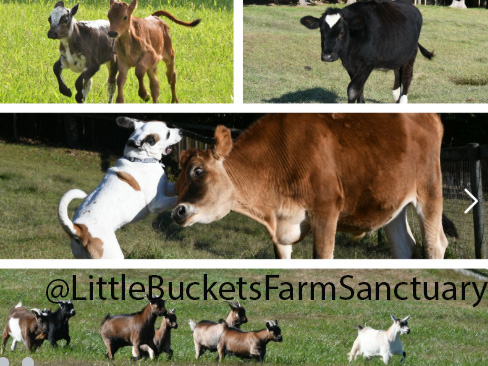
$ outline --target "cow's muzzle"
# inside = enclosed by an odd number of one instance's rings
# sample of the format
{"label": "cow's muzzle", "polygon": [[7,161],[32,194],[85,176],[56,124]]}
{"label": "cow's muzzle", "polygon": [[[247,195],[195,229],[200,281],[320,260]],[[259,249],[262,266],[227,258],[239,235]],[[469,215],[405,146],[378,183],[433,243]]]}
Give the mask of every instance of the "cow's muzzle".
{"label": "cow's muzzle", "polygon": [[108,35],[111,38],[115,38],[113,39],[117,38],[118,34],[118,32],[114,31],[110,31],[109,30]]}
{"label": "cow's muzzle", "polygon": [[59,38],[56,31],[52,29],[50,29],[47,34],[48,38],[51,39],[57,39]]}
{"label": "cow's muzzle", "polygon": [[336,57],[331,53],[329,54],[322,54],[321,59],[322,61],[327,62],[332,62],[336,60],[338,58]]}
{"label": "cow's muzzle", "polygon": [[184,203],[183,204],[179,204],[172,212],[171,216],[175,222],[179,225],[183,225],[186,221],[188,218],[192,216],[198,212],[198,209],[196,209],[192,206]]}

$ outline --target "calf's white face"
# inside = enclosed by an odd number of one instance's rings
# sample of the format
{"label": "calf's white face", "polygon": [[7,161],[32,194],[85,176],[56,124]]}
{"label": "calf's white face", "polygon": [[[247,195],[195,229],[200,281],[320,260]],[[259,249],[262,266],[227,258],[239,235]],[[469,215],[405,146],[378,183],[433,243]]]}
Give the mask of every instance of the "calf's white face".
{"label": "calf's white face", "polygon": [[176,128],[168,128],[164,122],[144,122],[125,117],[118,117],[117,124],[126,128],[134,128],[134,132],[130,136],[124,150],[124,156],[142,159],[147,158],[154,158],[160,160],[163,155],[168,155],[172,150],[171,146],[177,143],[181,140],[181,131]]}
{"label": "calf's white face", "polygon": [[73,30],[73,18],[76,13],[78,9],[78,4],[72,9],[65,8],[64,3],[61,1],[56,4],[49,17],[48,20],[50,24],[50,29],[48,32],[48,38],[55,39],[61,39],[70,37]]}

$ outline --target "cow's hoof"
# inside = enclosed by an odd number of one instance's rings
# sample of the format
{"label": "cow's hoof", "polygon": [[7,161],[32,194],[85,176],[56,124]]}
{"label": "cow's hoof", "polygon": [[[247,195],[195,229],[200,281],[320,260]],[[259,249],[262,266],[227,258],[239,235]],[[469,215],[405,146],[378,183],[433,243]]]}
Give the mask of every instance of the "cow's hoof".
{"label": "cow's hoof", "polygon": [[75,97],[75,98],[78,104],[79,103],[84,103],[84,99],[83,94],[79,93],[77,93]]}
{"label": "cow's hoof", "polygon": [[70,89],[66,87],[67,88],[61,88],[59,89],[60,93],[68,97],[71,97],[72,95],[72,93]]}

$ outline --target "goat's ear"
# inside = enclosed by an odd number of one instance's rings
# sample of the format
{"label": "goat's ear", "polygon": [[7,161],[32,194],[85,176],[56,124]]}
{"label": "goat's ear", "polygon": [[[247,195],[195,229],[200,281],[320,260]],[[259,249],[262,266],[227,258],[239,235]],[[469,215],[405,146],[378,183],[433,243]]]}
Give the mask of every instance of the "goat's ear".
{"label": "goat's ear", "polygon": [[64,2],[62,1],[60,1],[56,3],[54,7],[54,8],[59,7],[65,7],[64,4]]}
{"label": "goat's ear", "polygon": [[31,311],[36,318],[37,319],[41,316],[42,312],[41,310],[37,308],[33,308],[32,310],[31,308]]}
{"label": "goat's ear", "polygon": [[174,308],[170,310],[170,313],[174,314],[175,312],[175,308]]}
{"label": "goat's ear", "polygon": [[129,10],[132,15],[133,11],[137,8],[137,0],[132,0],[131,4],[129,6]]}
{"label": "goat's ear", "polygon": [[300,19],[300,23],[309,29],[316,29],[320,27],[320,19],[312,16],[305,16]]}
{"label": "goat's ear", "polygon": [[232,149],[233,144],[230,130],[224,126],[218,125],[215,131],[215,136],[216,142],[213,151],[213,155],[216,160],[224,160],[227,155],[229,154]]}
{"label": "goat's ear", "polygon": [[390,314],[390,316],[393,322],[397,322],[398,319],[394,317],[394,316]]}
{"label": "goat's ear", "polygon": [[117,125],[118,125],[125,128],[136,129],[140,127],[145,123],[143,122],[132,118],[126,117],[117,117],[116,121]]}
{"label": "goat's ear", "polygon": [[80,4],[76,4],[71,10],[71,16],[73,16],[77,13],[79,5]]}
{"label": "goat's ear", "polygon": [[226,301],[229,305],[231,309],[235,309],[236,308],[236,304],[231,301]]}
{"label": "goat's ear", "polygon": [[267,321],[266,323],[266,327],[269,331],[271,329],[272,325],[270,321]]}
{"label": "goat's ear", "polygon": [[410,317],[410,315],[409,315],[403,319],[402,318],[402,322],[406,322]]}
{"label": "goat's ear", "polygon": [[69,299],[68,304],[72,304],[72,299]]}

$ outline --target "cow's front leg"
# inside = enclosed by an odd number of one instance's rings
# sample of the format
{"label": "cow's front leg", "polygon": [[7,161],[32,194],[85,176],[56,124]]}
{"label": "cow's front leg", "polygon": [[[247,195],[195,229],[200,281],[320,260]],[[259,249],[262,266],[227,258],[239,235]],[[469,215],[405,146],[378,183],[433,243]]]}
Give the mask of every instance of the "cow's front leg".
{"label": "cow's front leg", "polygon": [[66,85],[62,77],[63,66],[62,63],[61,58],[57,60],[53,66],[53,71],[57,79],[60,93],[68,97],[72,97],[72,93],[71,91]]}
{"label": "cow's front leg", "polygon": [[312,225],[313,241],[313,259],[332,259],[334,254],[335,238],[337,228],[338,212],[336,213],[329,213],[326,215],[313,216],[311,224]]}
{"label": "cow's front leg", "polygon": [[374,68],[366,67],[358,71],[351,77],[351,81],[349,85],[347,90],[348,96],[348,103],[356,103],[354,102],[364,103],[363,89],[366,81]]}
{"label": "cow's front leg", "polygon": [[99,65],[91,65],[87,66],[77,79],[75,85],[77,92],[75,98],[78,103],[82,103],[86,102],[87,96],[91,88],[92,83],[91,79],[95,73],[99,70]]}
{"label": "cow's front leg", "polygon": [[285,245],[277,243],[274,243],[274,247],[275,257],[277,259],[291,259],[292,251],[292,245]]}
{"label": "cow's front leg", "polygon": [[117,63],[118,68],[117,85],[117,96],[116,103],[124,103],[123,89],[127,79],[127,73],[129,69],[129,66],[121,61],[122,60],[118,60]]}

